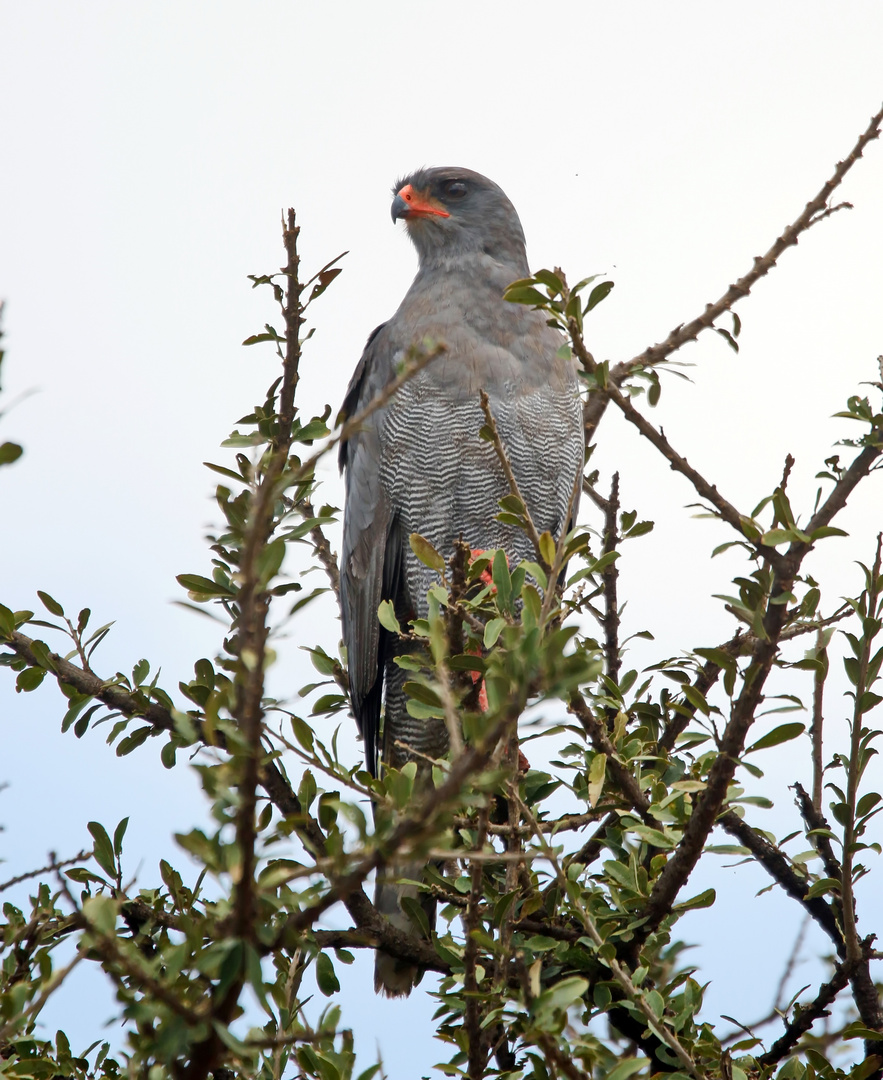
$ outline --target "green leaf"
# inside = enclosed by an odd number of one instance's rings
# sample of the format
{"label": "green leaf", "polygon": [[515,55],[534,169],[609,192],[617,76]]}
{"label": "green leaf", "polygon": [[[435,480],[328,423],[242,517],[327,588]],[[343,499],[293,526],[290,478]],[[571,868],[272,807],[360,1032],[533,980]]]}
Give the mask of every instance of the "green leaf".
{"label": "green leaf", "polygon": [[400,905],[410,919],[421,931],[424,937],[428,939],[431,937],[431,930],[426,912],[419,900],[413,897],[405,896],[400,897]]}
{"label": "green leaf", "polygon": [[378,617],[379,621],[384,628],[393,633],[398,634],[402,633],[401,627],[396,617],[393,602],[386,600],[381,602],[378,608]]}
{"label": "green leaf", "polygon": [[634,538],[650,533],[653,530],[655,522],[648,520],[637,522],[634,526],[633,526],[625,533],[625,537]]}
{"label": "green leaf", "polygon": [[589,770],[588,783],[588,796],[590,805],[593,809],[598,801],[602,792],[606,771],[607,755],[602,753],[597,753],[593,759]]}
{"label": "green leaf", "polygon": [[23,451],[22,447],[18,444],[7,441],[0,444],[0,466],[10,464],[17,460],[22,455]]}
{"label": "green leaf", "polygon": [[38,663],[41,667],[47,670],[53,670],[53,665],[48,647],[42,640],[33,640],[31,644],[31,652]]}
{"label": "green leaf", "polygon": [[411,549],[419,561],[431,569],[438,571],[444,571],[445,562],[443,558],[430,542],[418,533],[412,533],[409,538],[409,542]]}
{"label": "green leaf", "polygon": [[714,330],[726,340],[728,344],[737,354],[739,350],[739,345],[729,331],[725,329],[717,327],[713,327]]}
{"label": "green leaf", "polygon": [[495,645],[506,623],[505,619],[501,618],[496,618],[491,620],[486,624],[484,634],[484,647],[490,649]]}
{"label": "green leaf", "polygon": [[340,991],[340,984],[335,972],[333,963],[329,955],[323,952],[318,955],[316,963],[316,981],[321,992],[327,997]]}
{"label": "green leaf", "polygon": [[494,556],[492,567],[492,579],[497,591],[499,606],[505,610],[510,609],[512,598],[512,582],[506,555],[502,549],[498,549]]}
{"label": "green leaf", "polygon": [[544,531],[539,538],[539,543],[540,553],[547,566],[551,567],[554,564],[556,552],[556,545],[554,540],[549,531]]}
{"label": "green leaf", "polygon": [[662,831],[641,825],[635,825],[630,827],[629,831],[634,833],[650,845],[665,850],[671,849],[675,846],[674,841]]}
{"label": "green leaf", "polygon": [[823,878],[813,883],[813,884],[806,893],[803,899],[808,900],[825,894],[829,892],[834,892],[838,894],[842,883],[839,880],[831,878]]}
{"label": "green leaf", "polygon": [[111,879],[115,880],[117,871],[113,845],[104,827],[99,822],[88,822],[88,829],[94,840],[93,855],[97,863]]}
{"label": "green leaf", "polygon": [[278,573],[284,559],[285,551],[285,541],[281,538],[277,538],[265,546],[261,551],[256,561],[257,577],[262,587],[266,586]]}
{"label": "green leaf", "polygon": [[356,1080],[374,1080],[381,1068],[379,1063],[369,1067],[369,1068],[360,1073]]}
{"label": "green leaf", "polygon": [[859,1021],[855,1021],[847,1026],[843,1031],[843,1038],[848,1039],[860,1038],[866,1040],[879,1041],[881,1037],[881,1031],[868,1028],[868,1027]]}
{"label": "green leaf", "polygon": [[413,699],[428,705],[437,706],[441,706],[441,701],[437,692],[433,689],[425,684],[414,681],[408,681],[403,684],[403,691]]}
{"label": "green leaf", "polygon": [[846,536],[850,535],[845,530],[831,526],[823,526],[811,532],[810,537],[812,541],[831,536]]}
{"label": "green leaf", "polygon": [[188,592],[189,597],[198,602],[213,598],[227,598],[236,596],[235,591],[201,575],[189,574],[177,575],[176,579]]}
{"label": "green leaf", "polygon": [[440,719],[444,717],[444,712],[441,706],[435,706],[412,699],[408,699],[406,706],[408,714],[416,719]]}
{"label": "green leaf", "polygon": [[519,567],[524,569],[527,574],[534,578],[541,589],[546,590],[548,581],[546,573],[537,562],[525,560],[519,564]]}
{"label": "green leaf", "polygon": [[150,736],[156,734],[156,729],[149,725],[137,729],[133,732],[125,737],[118,745],[116,749],[117,756],[124,756],[130,753],[143,744]]}
{"label": "green leaf", "polygon": [[715,889],[710,888],[681,903],[673,905],[672,911],[677,912],[681,912],[689,910],[710,907],[714,904],[716,897]]}
{"label": "green leaf", "polygon": [[58,617],[64,617],[64,612],[63,607],[47,593],[37,589],[37,594],[42,603],[51,614]]}
{"label": "green leaf", "polygon": [[585,308],[585,315],[591,311],[608,296],[614,287],[614,281],[605,281],[594,287]]}
{"label": "green leaf", "polygon": [[589,985],[588,981],[582,978],[572,977],[562,980],[540,994],[533,1003],[533,1012],[537,1019],[538,1024],[551,1020],[555,1012],[565,1010],[577,1001],[581,999],[588,989]]}
{"label": "green leaf", "polygon": [[554,293],[561,293],[563,287],[563,283],[558,275],[546,269],[540,269],[533,275],[534,280],[550,289]]}
{"label": "green leaf", "polygon": [[16,688],[17,692],[29,692],[37,688],[42,682],[45,676],[46,672],[43,668],[37,667],[30,667],[20,671],[16,679]]}
{"label": "green leaf", "polygon": [[795,739],[805,731],[805,724],[798,722],[790,722],[777,727],[746,749],[745,754],[771,747]]}
{"label": "green leaf", "polygon": [[84,884],[95,883],[101,885],[106,885],[106,880],[94,874],[82,867],[76,867],[65,872],[65,876],[74,881],[80,884]]}
{"label": "green leaf", "polygon": [[91,897],[83,903],[83,913],[87,921],[99,932],[109,935],[114,933],[116,925],[117,905],[111,898],[105,895]]}
{"label": "green leaf", "polygon": [[334,675],[338,668],[338,662],[319,647],[314,648],[302,647],[309,653],[314,667],[321,675]]}
{"label": "green leaf", "polygon": [[128,825],[129,817],[124,817],[118,824],[115,830],[113,840],[113,849],[116,856],[121,855],[122,849],[122,844]]}
{"label": "green leaf", "polygon": [[318,275],[318,280],[311,291],[308,302],[311,302],[319,297],[339,274],[343,272],[341,267],[333,267],[321,271]]}
{"label": "green leaf", "polygon": [[764,533],[760,539],[760,543],[764,546],[774,547],[784,543],[793,541],[794,536],[791,530],[780,528],[774,528]]}
{"label": "green leaf", "polygon": [[549,297],[542,293],[532,285],[516,282],[505,290],[503,297],[508,302],[530,305],[537,307],[543,307],[549,304]]}
{"label": "green leaf", "polygon": [[311,716],[318,716],[328,713],[336,713],[346,700],[341,693],[324,693],[323,696],[314,703],[311,712]]}

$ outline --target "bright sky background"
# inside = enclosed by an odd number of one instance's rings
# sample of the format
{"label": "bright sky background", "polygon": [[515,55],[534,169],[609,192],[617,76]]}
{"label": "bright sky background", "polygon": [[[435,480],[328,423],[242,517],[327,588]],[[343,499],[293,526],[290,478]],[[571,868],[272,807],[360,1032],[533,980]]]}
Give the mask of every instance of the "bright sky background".
{"label": "bright sky background", "polygon": [[[415,270],[415,255],[389,218],[390,184],[416,165],[461,164],[488,174],[506,190],[522,217],[532,267],[562,265],[572,279],[606,270],[617,288],[591,318],[588,340],[598,358],[628,359],[715,300],[800,212],[852,145],[883,98],[883,8],[876,2],[619,3],[475,3],[469,7],[373,2],[65,2],[0,0],[0,298],[7,300],[3,407],[18,395],[37,390],[3,418],[0,436],[24,442],[25,458],[0,473],[0,603],[34,608],[37,588],[116,627],[95,658],[99,672],[129,671],[145,655],[171,688],[218,647],[213,624],[175,607],[177,572],[207,572],[206,529],[218,521],[204,460],[224,461],[219,443],[275,377],[272,351],[238,344],[277,316],[267,290],[252,292],[246,276],[280,266],[280,210],[296,206],[308,273],[346,248],[345,273],[311,313],[317,331],[303,363],[300,405],[308,413],[339,402],[368,332],[394,311]],[[738,309],[744,324],[738,358],[712,333],[682,352],[694,383],[668,378],[654,418],[681,451],[745,512],[776,485],[786,452],[798,458],[790,486],[794,505],[811,508],[818,468],[849,425],[830,418],[875,370],[883,341],[883,148],[877,142],[837,193],[856,206],[813,229]],[[171,838],[205,816],[202,800],[187,769],[162,770],[154,743],[120,762],[97,731],[81,741],[60,734],[61,698],[48,682],[34,695],[18,696],[0,678],[0,822],[4,823],[2,879],[38,865],[51,848],[65,856],[90,845],[85,822],[97,818],[110,828],[129,813],[129,869],[150,885]],[[659,524],[622,562],[627,630],[654,629],[659,642],[634,656],[637,664],[728,638],[732,623],[709,594],[727,592],[739,559],[708,559],[725,527],[691,518],[692,492],[611,414],[601,427],[596,463],[605,477],[620,469],[624,502]],[[681,924],[709,978],[708,1013],[758,1017],[792,940],[776,920],[794,916],[781,896],[769,894],[744,918],[762,874],[716,867],[697,875],[697,888],[716,883],[720,905]],[[380,1044],[391,1080],[407,1080],[441,1056],[426,1050],[434,1004],[419,993],[406,1003],[374,999],[367,959],[346,980],[346,1012],[366,1067]],[[883,484],[878,474],[855,497],[841,520],[851,539],[827,542],[807,567],[827,589],[826,611],[858,583],[855,559],[871,560],[873,532],[883,524]],[[81,979],[46,1016],[48,1031],[64,1024],[76,1047],[89,1044],[114,1005],[101,983],[82,969]],[[781,784],[776,814],[751,818],[780,834],[798,826],[784,783],[806,778],[806,740],[791,745],[767,779]],[[312,671],[292,640],[273,673],[273,690],[291,697]],[[302,633],[335,650],[339,632],[328,608],[305,618]],[[867,896],[863,931],[882,930],[880,897]],[[830,694],[831,738],[844,734],[844,707]],[[340,505],[343,487],[329,464],[325,499]],[[807,965],[795,975],[794,990],[819,974]]]}

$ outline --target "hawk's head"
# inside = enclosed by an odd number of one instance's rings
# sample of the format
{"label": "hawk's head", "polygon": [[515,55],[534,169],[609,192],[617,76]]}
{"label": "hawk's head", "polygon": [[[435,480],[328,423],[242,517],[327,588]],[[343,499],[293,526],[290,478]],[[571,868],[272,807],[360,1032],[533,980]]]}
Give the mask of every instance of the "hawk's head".
{"label": "hawk's head", "polygon": [[467,253],[482,252],[501,262],[513,263],[520,271],[526,257],[524,234],[516,211],[500,187],[480,174],[464,168],[440,167],[418,170],[395,183],[391,210],[393,221],[403,218],[420,257],[421,265]]}

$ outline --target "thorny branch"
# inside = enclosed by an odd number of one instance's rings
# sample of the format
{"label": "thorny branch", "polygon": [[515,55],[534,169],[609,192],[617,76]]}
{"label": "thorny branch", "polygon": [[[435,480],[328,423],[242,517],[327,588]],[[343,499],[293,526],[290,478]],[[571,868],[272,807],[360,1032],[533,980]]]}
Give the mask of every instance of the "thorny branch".
{"label": "thorny branch", "polygon": [[[879,137],[883,118],[882,106],[857,141],[848,156],[838,163],[832,175],[792,224],[787,227],[762,257],[755,257],[752,268],[727,289],[718,300],[707,305],[703,313],[692,320],[675,328],[664,342],[650,347],[640,354],[613,367],[609,375],[609,383],[617,389],[631,375],[643,369],[662,363],[674,352],[689,342],[695,340],[702,331],[713,327],[718,318],[749,293],[754,285],[774,268],[783,252],[796,244],[802,234],[837,210],[849,207],[847,202],[831,208],[828,204],[831,196],[870,143]],[[590,443],[610,399],[607,393],[592,393],[584,411],[586,445]]]}
{"label": "thorny branch", "polygon": [[[787,601],[803,560],[811,548],[815,531],[829,524],[859,481],[871,471],[883,451],[883,432],[873,431],[870,445],[865,446],[837,481],[825,501],[812,517],[804,531],[809,539],[793,541],[785,554],[766,555],[773,567],[773,583],[762,620],[763,635],[753,646],[749,665],[743,676],[743,688],[734,704],[719,745],[719,753],[710,770],[706,787],[697,800],[680,842],[654,885],[646,910],[647,920],[635,935],[635,950],[668,913],[675,898],[697,862],[725,797],[762,695],[764,685],[778,653],[778,645],[788,617]],[[739,515],[710,485],[671,450],[663,436],[638,413],[619,391],[610,387],[610,396],[669,459],[677,460],[679,469],[693,481],[697,491],[719,508],[721,515],[737,524]],[[585,351],[576,321],[570,320],[576,352]]]}
{"label": "thorny branch", "polygon": [[[236,939],[255,944],[255,883],[257,830],[256,811],[258,786],[261,774],[264,682],[270,595],[262,578],[259,559],[275,531],[275,507],[290,453],[301,352],[300,329],[303,320],[297,242],[299,231],[293,209],[289,209],[282,237],[288,258],[285,273],[287,288],[285,303],[286,342],[277,426],[266,463],[251,494],[239,568],[240,584],[233,627],[236,637],[235,701],[232,712],[245,740],[235,825],[241,867],[234,883],[232,928]],[[201,1080],[210,1073],[223,1053],[223,1043],[215,1029],[194,1046],[188,1067],[178,1073],[186,1080]],[[246,978],[242,970],[212,1005],[212,1015],[225,1025],[231,1021]]]}
{"label": "thorny branch", "polygon": [[16,876],[0,884],[0,893],[25,881],[56,870],[61,867],[73,865],[90,857],[91,851],[82,851],[73,857],[58,861],[52,859],[48,865]]}
{"label": "thorny branch", "polygon": [[758,1063],[763,1067],[771,1067],[793,1050],[802,1036],[808,1032],[817,1020],[829,1015],[829,1007],[834,1001],[839,993],[845,988],[856,965],[856,961],[846,961],[837,965],[831,979],[822,985],[813,1001],[800,1007],[799,1011],[792,1020],[787,1023],[784,1033],[774,1042],[770,1049],[758,1057]]}

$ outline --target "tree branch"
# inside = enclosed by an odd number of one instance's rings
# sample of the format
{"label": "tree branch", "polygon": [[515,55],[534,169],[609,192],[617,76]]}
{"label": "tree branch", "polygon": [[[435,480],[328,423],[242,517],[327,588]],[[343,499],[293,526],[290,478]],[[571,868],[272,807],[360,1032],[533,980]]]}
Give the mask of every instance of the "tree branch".
{"label": "tree branch", "polygon": [[805,1006],[801,1006],[793,1019],[787,1023],[784,1033],[774,1042],[770,1048],[758,1058],[758,1063],[763,1067],[773,1066],[790,1052],[802,1036],[809,1031],[816,1020],[829,1015],[829,1007],[848,983],[853,965],[852,961],[836,965],[833,977],[827,982],[822,984],[814,1000]]}
{"label": "tree branch", "polygon": [[[611,368],[609,379],[615,387],[620,387],[628,377],[641,369],[662,363],[673,353],[689,342],[695,340],[702,331],[713,327],[716,320],[750,292],[754,285],[774,268],[784,251],[798,243],[800,235],[835,211],[850,205],[845,203],[829,208],[828,200],[870,143],[879,137],[883,120],[883,107],[880,108],[844,160],[838,163],[832,175],[792,224],[787,227],[762,257],[755,257],[752,268],[727,289],[718,300],[707,305],[703,313],[687,323],[677,326],[662,343],[650,347],[640,354]],[[584,417],[587,446],[592,440],[596,429],[606,409],[608,396],[601,392],[591,394],[585,410]]]}

